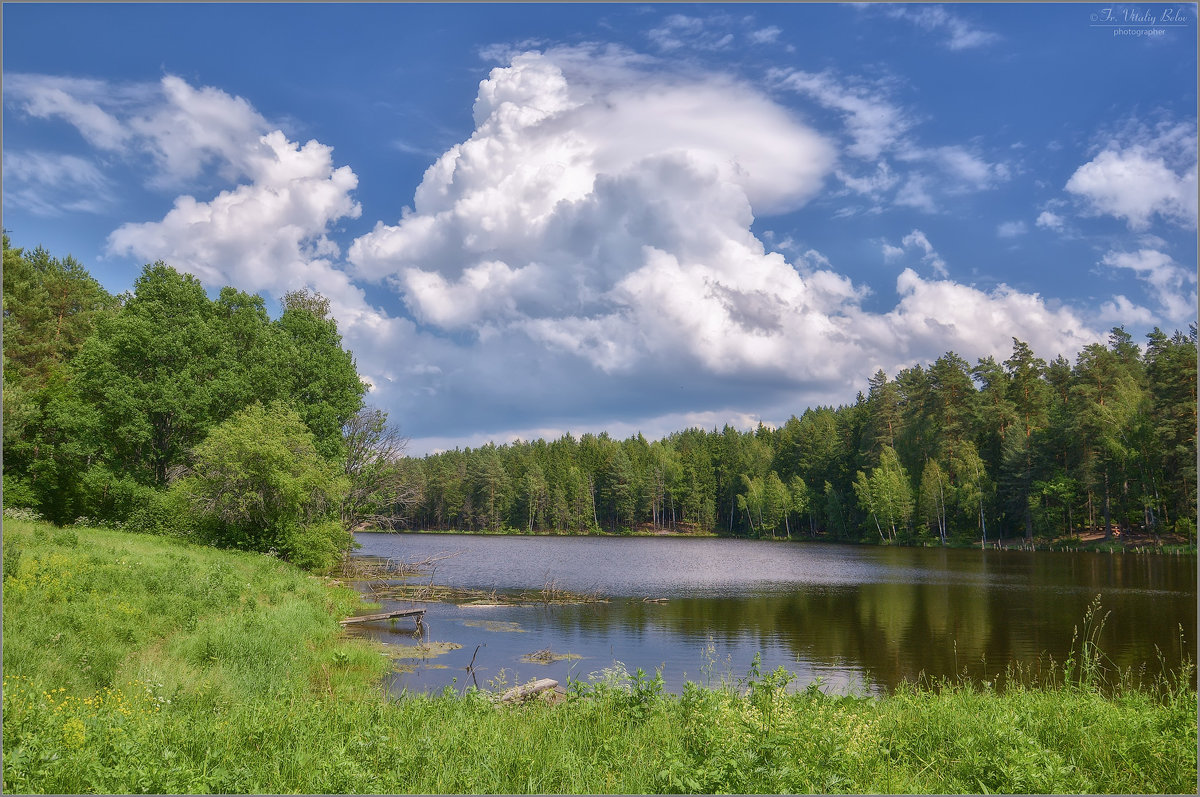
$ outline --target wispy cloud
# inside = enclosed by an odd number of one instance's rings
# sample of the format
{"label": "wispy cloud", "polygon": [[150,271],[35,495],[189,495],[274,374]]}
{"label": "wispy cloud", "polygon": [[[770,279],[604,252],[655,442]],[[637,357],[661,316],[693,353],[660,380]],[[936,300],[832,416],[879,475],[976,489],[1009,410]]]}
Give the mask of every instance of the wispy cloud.
{"label": "wispy cloud", "polygon": [[1001,238],[1015,238],[1025,234],[1029,229],[1024,221],[1017,220],[1015,221],[1009,221],[1000,223],[997,228],[997,236]]}
{"label": "wispy cloud", "polygon": [[918,229],[914,229],[900,241],[905,249],[919,249],[922,253],[922,261],[930,266],[938,277],[947,277],[948,273],[945,262],[934,248],[924,232]]}
{"label": "wispy cloud", "polygon": [[778,85],[814,99],[821,105],[834,110],[842,116],[846,130],[852,140],[846,151],[857,158],[873,160],[894,147],[913,126],[914,121],[910,115],[887,99],[882,93],[862,85],[853,85],[844,79],[839,79],[829,71],[818,73],[791,69],[770,71],[769,78]]}
{"label": "wispy cloud", "polygon": [[[921,143],[918,131],[918,114],[891,99],[883,85],[852,77],[839,76],[830,70],[816,73],[793,69],[773,69],[767,75],[774,88],[793,91],[840,116],[847,141],[843,151],[855,160],[840,162],[835,175],[850,192],[870,198],[877,210],[891,196],[891,203],[932,213],[938,210],[937,198],[992,189],[1010,178],[1010,168],[1001,161],[990,161],[974,149],[961,145],[926,146]],[[866,161],[874,164],[873,171],[862,171],[853,161]]]}
{"label": "wispy cloud", "polygon": [[111,182],[100,170],[94,162],[75,155],[35,151],[6,151],[3,155],[5,199],[40,216],[51,217],[60,216],[67,211],[98,213],[108,208],[113,200]]}
{"label": "wispy cloud", "polygon": [[672,14],[665,19],[662,24],[649,30],[646,34],[650,41],[662,51],[670,52],[685,47],[704,50],[722,50],[728,48],[734,41],[734,34],[725,29],[729,18],[720,16],[708,17],[695,17],[682,14]]}
{"label": "wispy cloud", "polygon": [[924,31],[940,35],[943,46],[955,51],[970,49],[985,46],[1000,40],[998,34],[976,27],[959,15],[947,10],[944,6],[936,5],[915,4],[911,5],[884,5],[884,11],[890,18],[906,20]]}
{"label": "wispy cloud", "polygon": [[1132,270],[1140,280],[1144,281],[1167,319],[1176,323],[1195,318],[1197,295],[1195,290],[1189,290],[1187,286],[1198,282],[1194,270],[1185,269],[1166,253],[1152,249],[1140,249],[1136,251],[1108,251],[1100,262],[1107,267]]}

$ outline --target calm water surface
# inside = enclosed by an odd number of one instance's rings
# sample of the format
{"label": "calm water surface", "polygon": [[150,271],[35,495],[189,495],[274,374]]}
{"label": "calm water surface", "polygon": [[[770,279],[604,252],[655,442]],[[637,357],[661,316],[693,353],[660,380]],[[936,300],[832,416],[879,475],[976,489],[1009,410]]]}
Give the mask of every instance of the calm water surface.
{"label": "calm water surface", "polygon": [[[428,660],[402,660],[417,669],[393,676],[391,689],[431,691],[472,682],[467,667],[475,654],[475,679],[482,688],[502,673],[509,685],[537,677],[582,679],[619,661],[628,669],[661,670],[668,688],[677,692],[687,680],[703,683],[745,677],[755,654],[761,653],[764,671],[783,666],[796,674],[801,687],[820,677],[831,691],[887,692],[903,680],[965,672],[978,679],[996,679],[1010,663],[1035,668],[1066,659],[1074,630],[1097,595],[1108,617],[1099,644],[1116,665],[1158,673],[1161,655],[1169,667],[1177,667],[1183,654],[1196,659],[1197,585],[1196,556],[900,548],[723,539],[546,537],[358,533],[362,555],[418,560],[450,552],[462,552],[436,563],[420,580],[446,586],[511,594],[545,587],[606,596],[608,603],[475,607],[446,603],[428,603],[423,640],[458,643],[462,648]],[[353,626],[357,632],[395,645],[414,645],[414,623],[406,619]],[[544,665],[520,661],[520,657],[544,649],[581,658]],[[409,602],[383,601],[385,609],[407,607]]]}

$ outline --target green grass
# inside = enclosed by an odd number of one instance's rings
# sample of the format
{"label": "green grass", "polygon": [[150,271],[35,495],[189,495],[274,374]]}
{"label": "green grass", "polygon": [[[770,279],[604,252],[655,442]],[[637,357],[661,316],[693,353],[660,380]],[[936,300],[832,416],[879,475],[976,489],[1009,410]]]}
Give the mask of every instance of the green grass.
{"label": "green grass", "polygon": [[727,684],[666,695],[659,679],[614,668],[572,685],[570,700],[500,707],[487,691],[389,699],[377,682],[390,664],[377,647],[341,636],[336,619],[363,609],[354,592],[265,556],[212,550],[176,540],[87,528],[65,529],[6,519],[4,531],[3,778],[5,792],[481,793],[814,792],[1195,792],[1198,704],[1185,676],[1155,693],[1124,687],[1102,693],[1093,682],[1009,688],[1002,694],[965,685],[906,688],[884,699],[827,695],[813,688],[790,694],[787,673],[753,674],[739,690]]}

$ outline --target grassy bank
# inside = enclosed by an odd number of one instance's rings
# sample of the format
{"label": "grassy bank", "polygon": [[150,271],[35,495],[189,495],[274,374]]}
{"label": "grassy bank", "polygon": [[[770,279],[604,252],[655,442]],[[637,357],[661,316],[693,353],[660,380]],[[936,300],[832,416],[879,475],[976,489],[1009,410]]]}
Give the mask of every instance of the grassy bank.
{"label": "grassy bank", "polygon": [[1106,697],[1093,687],[1015,688],[1000,694],[959,685],[938,690],[910,689],[884,699],[828,696],[813,688],[789,695],[784,673],[753,676],[745,688],[688,688],[682,696],[665,695],[658,680],[612,669],[573,686],[571,700],[501,708],[485,693],[390,699],[375,685],[389,663],[376,647],[342,638],[335,619],[360,610],[357,595],[266,556],[215,551],[172,540],[97,529],[63,529],[6,519],[4,531],[3,774],[5,792],[371,792],[375,793],[616,792],[1193,792],[1196,787],[1197,706],[1194,690],[1176,687],[1159,696],[1127,689]]}

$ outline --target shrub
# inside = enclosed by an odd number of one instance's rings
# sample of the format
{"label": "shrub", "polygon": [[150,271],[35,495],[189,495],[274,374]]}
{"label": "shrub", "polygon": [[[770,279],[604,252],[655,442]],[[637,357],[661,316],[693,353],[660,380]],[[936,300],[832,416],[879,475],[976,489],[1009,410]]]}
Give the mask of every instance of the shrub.
{"label": "shrub", "polygon": [[169,489],[164,491],[150,490],[144,494],[139,502],[131,511],[125,525],[127,529],[143,533],[169,535],[184,535],[193,530],[183,524],[188,508],[188,496],[180,489]]}
{"label": "shrub", "polygon": [[5,472],[2,477],[3,483],[3,499],[6,517],[11,508],[35,508],[39,505],[37,496],[27,479]]}
{"label": "shrub", "polygon": [[338,521],[328,520],[318,523],[295,526],[285,531],[280,541],[280,551],[287,560],[304,569],[317,572],[324,572],[329,570],[339,561],[341,556],[353,543],[353,537]]}
{"label": "shrub", "polygon": [[206,439],[192,451],[194,464],[190,472],[171,488],[201,517],[200,534],[216,545],[265,552],[275,548],[294,562],[293,556],[319,566],[328,560],[330,547],[340,538],[326,522],[348,490],[348,480],[318,453],[313,436],[293,408],[276,401],[264,408],[260,403],[246,408],[212,430]]}
{"label": "shrub", "polygon": [[119,473],[103,465],[95,465],[82,472],[79,481],[79,507],[86,508],[87,524],[76,521],[76,525],[101,525],[112,527],[124,522],[146,502],[159,492],[154,488],[140,483],[130,475]]}

